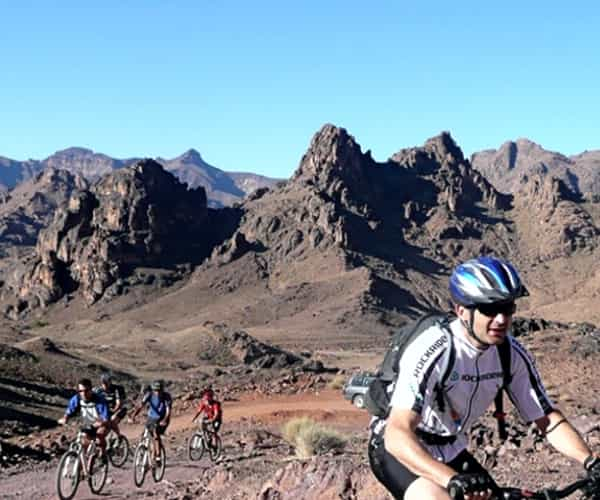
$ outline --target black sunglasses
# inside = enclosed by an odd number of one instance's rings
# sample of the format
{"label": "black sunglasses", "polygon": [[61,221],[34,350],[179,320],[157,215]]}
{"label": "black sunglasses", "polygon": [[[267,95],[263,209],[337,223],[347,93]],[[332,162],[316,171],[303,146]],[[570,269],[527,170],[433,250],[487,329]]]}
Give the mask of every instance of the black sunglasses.
{"label": "black sunglasses", "polygon": [[495,317],[499,314],[509,316],[515,313],[516,309],[516,304],[513,302],[506,303],[500,303],[480,304],[476,306],[476,309],[482,314],[488,317]]}

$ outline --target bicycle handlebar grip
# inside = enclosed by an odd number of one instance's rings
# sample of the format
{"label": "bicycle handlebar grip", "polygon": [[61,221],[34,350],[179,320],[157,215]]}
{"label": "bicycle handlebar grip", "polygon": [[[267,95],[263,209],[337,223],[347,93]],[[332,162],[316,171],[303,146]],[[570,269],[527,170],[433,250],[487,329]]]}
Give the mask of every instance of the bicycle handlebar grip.
{"label": "bicycle handlebar grip", "polygon": [[464,500],[464,496],[463,493],[462,488],[459,487],[455,485],[449,485],[448,487],[448,491],[449,495],[452,500]]}

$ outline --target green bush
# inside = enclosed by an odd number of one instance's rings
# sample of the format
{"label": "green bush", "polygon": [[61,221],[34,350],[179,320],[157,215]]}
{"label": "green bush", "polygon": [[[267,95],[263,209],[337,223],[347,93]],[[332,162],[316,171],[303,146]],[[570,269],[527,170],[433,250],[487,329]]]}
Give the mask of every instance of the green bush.
{"label": "green bush", "polygon": [[335,430],[324,426],[307,417],[300,417],[289,420],[282,428],[282,433],[285,440],[294,447],[296,454],[300,458],[305,458],[330,452],[341,452],[346,446],[347,440],[342,434]]}

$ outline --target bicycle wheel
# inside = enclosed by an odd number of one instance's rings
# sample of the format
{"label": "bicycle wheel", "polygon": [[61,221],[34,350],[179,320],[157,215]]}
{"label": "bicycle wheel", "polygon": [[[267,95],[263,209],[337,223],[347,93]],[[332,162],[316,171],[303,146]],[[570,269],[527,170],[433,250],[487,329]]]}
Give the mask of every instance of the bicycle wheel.
{"label": "bicycle wheel", "polygon": [[78,454],[72,451],[67,451],[61,458],[57,471],[57,489],[58,497],[62,500],[70,500],[75,496],[81,478],[80,473],[81,466]]}
{"label": "bicycle wheel", "polygon": [[194,433],[189,440],[188,447],[188,456],[191,461],[201,460],[205,449],[203,437],[200,433]]}
{"label": "bicycle wheel", "polygon": [[111,443],[111,446],[108,451],[108,456],[113,466],[118,467],[122,467],[126,462],[128,458],[130,452],[130,448],[128,440],[125,436],[116,437]]}
{"label": "bicycle wheel", "polygon": [[137,447],[134,457],[134,482],[137,487],[141,487],[144,481],[146,473],[149,467],[149,452],[145,445],[140,443]]}
{"label": "bicycle wheel", "polygon": [[104,459],[94,454],[90,459],[89,466],[88,484],[92,493],[99,494],[104,486],[106,482],[108,471],[108,461],[105,457]]}
{"label": "bicycle wheel", "polygon": [[163,479],[165,471],[166,465],[166,455],[164,447],[161,442],[160,450],[160,454],[157,461],[155,457],[155,462],[152,473],[155,482],[159,482]]}
{"label": "bicycle wheel", "polygon": [[208,449],[209,447],[209,455],[212,461],[216,462],[221,455],[222,451],[222,443],[221,439],[219,435],[215,433],[210,438]]}

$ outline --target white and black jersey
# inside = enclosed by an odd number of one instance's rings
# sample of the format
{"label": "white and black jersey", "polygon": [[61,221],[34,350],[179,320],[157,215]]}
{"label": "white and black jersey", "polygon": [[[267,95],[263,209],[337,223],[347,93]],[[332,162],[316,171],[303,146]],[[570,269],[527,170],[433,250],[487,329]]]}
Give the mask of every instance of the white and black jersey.
{"label": "white and black jersey", "polygon": [[[475,421],[489,408],[503,382],[503,370],[497,348],[478,349],[463,336],[458,318],[450,324],[453,338],[451,343],[439,326],[433,326],[425,331],[409,345],[400,360],[399,378],[393,388],[390,404],[393,408],[411,409],[420,415],[422,420],[418,427],[420,431],[439,436],[457,436],[451,444],[438,445],[422,444],[434,458],[446,462],[456,457],[468,444],[467,432]],[[520,343],[511,335],[505,340],[511,344],[511,382],[507,388],[507,393],[524,420],[530,422],[552,412],[553,406],[545,391],[532,358]],[[442,377],[444,350],[452,348],[444,398],[443,412],[439,407],[435,387]],[[382,433],[385,421],[375,421],[373,428],[376,433]]]}

